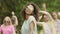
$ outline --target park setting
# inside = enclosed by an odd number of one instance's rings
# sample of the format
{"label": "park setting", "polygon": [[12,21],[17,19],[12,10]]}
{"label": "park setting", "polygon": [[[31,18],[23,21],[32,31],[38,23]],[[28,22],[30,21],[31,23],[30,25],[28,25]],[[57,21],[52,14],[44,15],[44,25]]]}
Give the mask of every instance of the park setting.
{"label": "park setting", "polygon": [[[23,17],[27,15],[26,14],[21,12],[25,10],[26,9],[23,9],[24,7],[27,8],[25,7],[27,3],[28,5],[26,6],[30,6],[29,5],[28,3],[29,3],[34,6],[33,4],[36,4],[38,6],[39,10],[40,11],[41,11],[39,14],[40,17],[42,14],[42,16],[48,14],[49,13],[48,17],[49,16],[50,17],[52,13],[53,12],[57,12],[58,16],[58,19],[60,19],[60,0],[0,0],[0,27],[4,22],[4,20],[6,16],[10,17],[12,21],[14,22],[14,19],[16,23],[16,26],[13,22],[14,25],[15,31],[16,29],[16,34],[21,34],[21,30],[23,25],[24,19],[25,18],[27,17]],[[38,24],[37,26],[37,30],[38,34],[43,34],[43,30],[44,28],[42,25]],[[33,17],[34,15],[37,19],[35,20],[40,19],[36,17],[39,16],[37,14],[38,13],[36,9],[37,9],[36,7],[35,12],[36,10],[35,15],[33,13]],[[41,20],[38,21],[43,22],[43,18],[44,18],[43,16]],[[53,23],[51,23],[49,24],[52,25],[52,27],[51,27],[52,29],[53,31],[53,28],[52,28],[54,26],[51,24]],[[44,14],[43,15],[44,11],[46,11],[46,14]],[[26,23],[26,27],[29,27],[27,25]],[[15,19],[14,18],[12,18],[14,15]],[[32,17],[31,17],[32,19],[34,18]],[[50,21],[52,22],[53,20]],[[33,24],[35,25],[34,22]],[[31,9],[33,9],[32,7]],[[31,2],[33,3],[30,3]],[[31,7],[29,7],[29,8],[30,8]],[[27,11],[27,13],[28,13],[28,12]],[[40,13],[41,13],[41,14],[40,15]],[[24,14],[24,15],[23,16],[23,14]],[[53,16],[52,15],[52,17],[53,17]],[[8,22],[8,21],[7,20],[7,22]],[[60,25],[60,22],[59,23]],[[12,27],[12,29],[13,29],[13,28]],[[54,34],[54,33],[53,32],[53,34]],[[57,32],[57,34],[58,34],[58,33]],[[42,12],[43,12],[43,13],[42,13]],[[37,16],[36,16],[36,15],[37,15]]]}

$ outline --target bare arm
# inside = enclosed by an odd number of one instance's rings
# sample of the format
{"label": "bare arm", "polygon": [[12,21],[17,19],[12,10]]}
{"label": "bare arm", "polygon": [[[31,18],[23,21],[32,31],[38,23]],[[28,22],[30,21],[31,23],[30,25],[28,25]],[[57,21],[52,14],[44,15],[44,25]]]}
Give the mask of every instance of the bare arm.
{"label": "bare arm", "polygon": [[49,15],[51,14],[46,11],[39,11],[40,13],[48,15],[51,21],[54,21],[51,15]]}
{"label": "bare arm", "polygon": [[37,25],[43,25],[45,23],[43,22],[36,22]]}
{"label": "bare arm", "polygon": [[33,34],[34,23],[33,20],[30,24],[30,34]]}
{"label": "bare arm", "polygon": [[43,19],[42,18],[42,16],[39,16],[39,20]]}

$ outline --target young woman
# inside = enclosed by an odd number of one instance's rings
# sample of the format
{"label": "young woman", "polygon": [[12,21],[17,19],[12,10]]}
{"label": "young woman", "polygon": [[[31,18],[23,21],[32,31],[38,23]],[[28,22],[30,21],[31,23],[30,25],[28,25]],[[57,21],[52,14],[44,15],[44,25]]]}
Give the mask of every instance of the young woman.
{"label": "young woman", "polygon": [[18,20],[17,17],[16,17],[14,12],[12,10],[12,19],[11,17],[12,23],[14,26],[15,28],[18,24]]}
{"label": "young woman", "polygon": [[13,11],[10,13],[12,13],[12,17],[11,18],[13,26],[14,24],[15,32],[17,32],[16,26],[17,28],[18,24],[18,20],[17,17]]}
{"label": "young woman", "polygon": [[28,3],[23,10],[23,15],[24,13],[23,17],[24,15],[24,22],[21,29],[21,34],[39,34],[37,32],[37,28],[36,21],[38,21],[38,8],[36,4],[32,3]]}
{"label": "young woman", "polygon": [[[40,11],[40,13],[43,13],[43,16],[42,16],[43,22],[37,22],[37,24],[39,24],[39,25],[42,24],[43,25],[43,34],[56,34],[55,28],[53,23],[53,20],[51,16],[48,12],[45,11]],[[40,24],[39,23],[40,23]]]}
{"label": "young woman", "polygon": [[14,27],[12,24],[10,17],[5,17],[3,21],[3,25],[2,23],[1,28],[3,34],[15,34]]}
{"label": "young woman", "polygon": [[56,12],[52,12],[52,16],[54,20],[54,24],[56,29],[56,33],[59,34],[60,34],[60,20],[58,18],[58,13]]}

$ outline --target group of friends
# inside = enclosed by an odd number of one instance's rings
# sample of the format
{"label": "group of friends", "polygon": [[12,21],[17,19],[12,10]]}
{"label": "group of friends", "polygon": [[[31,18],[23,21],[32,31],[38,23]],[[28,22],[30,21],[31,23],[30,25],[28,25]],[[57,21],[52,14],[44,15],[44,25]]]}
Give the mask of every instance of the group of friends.
{"label": "group of friends", "polygon": [[[37,34],[41,34],[41,31],[38,33],[37,28],[37,24],[38,26],[42,25],[43,28],[42,33],[43,34],[60,34],[60,20],[58,18],[58,12],[55,11],[51,13],[48,12],[45,8],[45,5],[44,8],[45,10],[40,10],[38,6],[34,3],[32,2],[31,2],[27,3],[27,4],[24,8],[23,6],[22,14],[20,14],[24,17],[22,17],[23,19],[23,23],[21,29],[21,34]],[[4,18],[3,23],[0,28],[0,34],[17,34],[15,33],[16,27],[18,24],[18,20],[13,11],[12,13],[12,18],[8,17],[8,16]],[[40,21],[42,18],[42,22]],[[41,14],[43,15],[40,15]]]}

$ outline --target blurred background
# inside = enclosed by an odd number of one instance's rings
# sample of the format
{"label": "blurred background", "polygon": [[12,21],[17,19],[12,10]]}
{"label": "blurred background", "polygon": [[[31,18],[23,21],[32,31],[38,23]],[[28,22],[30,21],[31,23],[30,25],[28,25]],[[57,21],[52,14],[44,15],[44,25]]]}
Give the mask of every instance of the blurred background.
{"label": "blurred background", "polygon": [[[37,4],[39,6],[40,10],[44,10],[43,6],[42,6],[44,2],[46,5],[46,10],[49,12],[57,11],[58,13],[60,10],[60,0],[0,0],[0,24],[4,23],[3,22],[4,17],[7,16],[11,16],[9,17],[13,16],[11,14],[12,11],[14,11],[16,16],[17,16],[19,23],[18,27],[17,25],[17,30],[20,30],[22,25],[23,20],[22,22],[22,19],[24,18],[20,17],[20,13],[23,8],[27,2],[33,2]],[[41,30],[42,28],[43,27],[39,27],[38,25],[38,30]]]}

